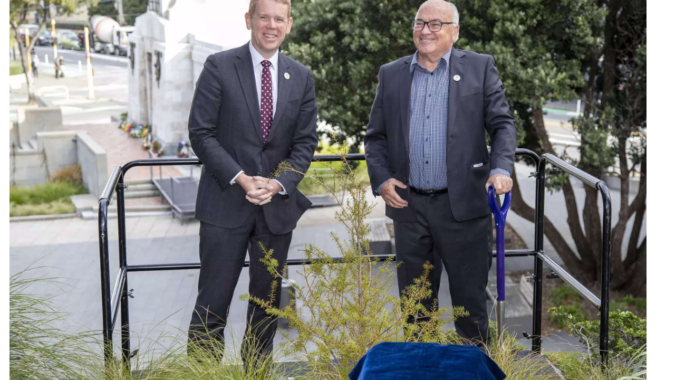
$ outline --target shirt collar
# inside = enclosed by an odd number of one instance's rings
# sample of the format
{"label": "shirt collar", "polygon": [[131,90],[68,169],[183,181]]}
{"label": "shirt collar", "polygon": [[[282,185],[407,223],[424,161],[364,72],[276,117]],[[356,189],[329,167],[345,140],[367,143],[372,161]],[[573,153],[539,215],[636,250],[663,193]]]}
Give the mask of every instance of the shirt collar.
{"label": "shirt collar", "polygon": [[[251,54],[253,66],[254,67],[262,63],[261,62],[266,59],[253,47],[251,42],[249,42],[249,49]],[[278,50],[277,51],[270,59],[268,59],[271,63],[271,67],[275,69],[276,69],[278,61],[278,55],[279,57]]]}
{"label": "shirt collar", "polygon": [[[410,67],[410,73],[411,71],[412,73],[415,68],[415,66],[420,66],[418,62],[418,52],[417,50],[413,56],[412,61]],[[441,59],[441,60],[445,60],[447,66],[449,63],[450,57],[454,48],[455,47],[451,47],[451,48],[446,54],[445,53]]]}

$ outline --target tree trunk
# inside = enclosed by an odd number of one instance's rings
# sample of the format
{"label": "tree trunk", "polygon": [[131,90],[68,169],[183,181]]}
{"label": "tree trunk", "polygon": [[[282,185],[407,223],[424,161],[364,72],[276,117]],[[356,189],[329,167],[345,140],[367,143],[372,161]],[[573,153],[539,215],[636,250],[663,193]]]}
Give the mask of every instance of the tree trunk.
{"label": "tree trunk", "polygon": [[[582,269],[586,278],[593,282],[597,280],[598,268],[598,263],[591,250],[587,238],[582,230],[575,195],[568,177],[563,184],[562,189],[565,200],[566,209],[568,216],[567,222],[569,226],[572,236],[581,260]],[[546,153],[556,154],[546,132],[542,108],[536,108],[532,110],[535,129],[542,143],[542,147]]]}
{"label": "tree trunk", "polygon": [[611,237],[612,281],[612,289],[621,288],[629,279],[626,275],[621,255],[623,238],[626,230],[628,221],[632,214],[628,206],[630,173],[628,167],[626,153],[626,136],[619,136],[618,139],[620,174],[620,202],[618,220],[611,233]]}
{"label": "tree trunk", "polygon": [[37,36],[46,28],[46,24],[42,23],[36,34],[35,33],[36,38],[32,40],[28,46],[24,47],[21,39],[19,26],[14,23],[9,23],[14,32],[14,37],[19,49],[19,53],[24,74],[26,78],[28,97],[28,102],[35,102],[37,99],[35,92],[33,77],[28,67],[28,62],[31,58],[30,53],[35,45],[37,40]]}
{"label": "tree trunk", "polygon": [[646,211],[646,155],[645,153],[640,162],[640,178],[638,194],[631,205],[631,206],[635,205],[635,212],[636,214],[630,238],[629,239],[627,255],[624,264],[626,270],[636,262],[639,258],[640,249],[639,238]]}
{"label": "tree trunk", "polygon": [[639,259],[630,266],[627,277],[631,279],[625,285],[623,290],[637,297],[646,297],[647,275],[647,256],[646,252],[647,240],[645,236],[645,238],[640,246],[638,255]]}
{"label": "tree trunk", "polygon": [[[578,279],[586,281],[591,280],[583,269],[583,263],[577,257],[564,238],[548,218],[544,215],[544,232],[549,241],[559,255],[562,259],[565,266],[570,273]],[[520,216],[534,223],[535,215],[535,210],[524,201],[520,190],[515,167],[512,174],[513,184],[511,210]]]}

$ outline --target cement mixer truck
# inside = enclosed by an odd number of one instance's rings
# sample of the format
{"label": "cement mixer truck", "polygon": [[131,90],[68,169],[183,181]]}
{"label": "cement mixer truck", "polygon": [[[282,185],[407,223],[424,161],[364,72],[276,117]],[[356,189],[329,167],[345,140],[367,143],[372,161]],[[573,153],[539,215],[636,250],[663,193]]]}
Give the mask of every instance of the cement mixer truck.
{"label": "cement mixer truck", "polygon": [[91,18],[90,39],[90,45],[92,52],[103,53],[114,55],[127,55],[128,46],[129,44],[127,36],[133,32],[133,26],[120,26],[118,22],[110,17],[96,15]]}

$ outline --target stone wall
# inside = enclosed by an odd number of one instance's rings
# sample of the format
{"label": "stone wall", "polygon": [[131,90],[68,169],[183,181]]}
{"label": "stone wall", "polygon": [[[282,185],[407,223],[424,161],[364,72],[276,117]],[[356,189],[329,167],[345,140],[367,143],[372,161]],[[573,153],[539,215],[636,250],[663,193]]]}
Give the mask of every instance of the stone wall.
{"label": "stone wall", "polygon": [[23,147],[27,146],[29,140],[33,139],[36,133],[50,131],[59,131],[63,129],[62,113],[60,107],[33,107],[29,108],[19,108],[16,113],[17,117],[18,135],[18,139],[19,145]]}
{"label": "stone wall", "polygon": [[82,170],[83,181],[89,190],[89,193],[98,197],[101,195],[108,179],[107,160],[107,156],[104,150],[84,131],[79,131],[77,134],[77,158]]}
{"label": "stone wall", "polygon": [[70,165],[79,164],[82,170],[83,182],[88,189],[90,193],[97,196],[101,194],[107,181],[107,157],[105,152],[85,131],[59,131],[55,132],[41,132],[36,134],[37,145],[36,149],[25,149],[10,151],[10,183],[17,186],[36,185],[48,182],[51,176],[65,167]]}
{"label": "stone wall", "polygon": [[49,175],[47,171],[47,167],[44,156],[41,151],[31,150],[27,151],[15,149],[10,151],[10,184],[19,186],[30,185],[36,185],[44,183],[48,181]]}

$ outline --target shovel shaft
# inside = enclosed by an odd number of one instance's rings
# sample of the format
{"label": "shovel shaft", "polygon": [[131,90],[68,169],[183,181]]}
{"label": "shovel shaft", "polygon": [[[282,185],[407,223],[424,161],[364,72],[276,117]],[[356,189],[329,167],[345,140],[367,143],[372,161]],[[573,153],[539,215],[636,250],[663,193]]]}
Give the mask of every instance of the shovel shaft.
{"label": "shovel shaft", "polygon": [[497,196],[492,185],[488,188],[488,201],[494,217],[496,226],[496,256],[497,266],[496,270],[497,274],[497,317],[498,333],[501,337],[505,321],[505,310],[504,306],[505,296],[505,246],[504,237],[505,221],[511,201],[511,192],[508,192],[505,196],[503,205],[500,210],[497,204]]}
{"label": "shovel shaft", "polygon": [[505,265],[504,230],[503,226],[501,226],[496,228],[496,248],[497,254],[496,258],[497,286],[497,292],[498,296],[497,299],[500,303],[505,300]]}

